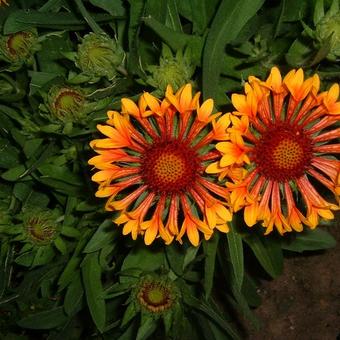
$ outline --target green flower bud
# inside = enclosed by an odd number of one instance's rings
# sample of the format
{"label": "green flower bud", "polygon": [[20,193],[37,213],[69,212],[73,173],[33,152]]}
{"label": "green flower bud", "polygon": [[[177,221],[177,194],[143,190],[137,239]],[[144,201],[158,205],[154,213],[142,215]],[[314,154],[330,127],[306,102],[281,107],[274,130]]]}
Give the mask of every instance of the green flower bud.
{"label": "green flower bud", "polygon": [[326,14],[317,24],[316,27],[316,31],[315,33],[317,41],[321,44],[325,44],[328,40],[330,44],[330,51],[327,58],[334,60],[340,57],[340,12],[333,15]]}
{"label": "green flower bud", "polygon": [[189,50],[186,50],[184,55],[182,51],[178,51],[174,57],[170,49],[170,48],[165,45],[163,45],[162,55],[160,59],[159,66],[153,65],[148,67],[147,70],[151,74],[146,80],[147,83],[154,87],[158,89],[160,93],[164,93],[164,92],[169,84],[173,87],[174,91],[176,91],[182,86],[190,82],[196,68],[191,64],[191,59]]}
{"label": "green flower bud", "polygon": [[120,45],[107,35],[91,33],[83,37],[82,43],[78,47],[78,53],[76,59],[76,65],[81,69],[84,74],[94,78],[105,77],[111,80],[117,75],[117,68],[122,64],[125,55],[123,50]]}
{"label": "green flower bud", "polygon": [[38,36],[36,30],[29,31],[22,31],[8,35],[2,36],[0,38],[0,58],[5,61],[11,64],[10,70],[15,70],[19,68],[26,63],[31,63],[32,59],[32,55],[39,49]]}
{"label": "green flower bud", "polygon": [[27,240],[33,244],[39,246],[51,244],[56,238],[59,234],[59,226],[56,221],[53,213],[49,211],[40,211],[30,211],[25,214],[23,220],[24,231],[26,235]]}
{"label": "green flower bud", "polygon": [[49,91],[47,95],[47,107],[54,117],[61,121],[77,121],[82,115],[82,111],[85,101],[85,97],[81,90],[73,87],[65,86],[53,86]]}
{"label": "green flower bud", "polygon": [[138,307],[139,305],[139,309],[148,314],[152,314],[154,316],[160,316],[172,310],[178,303],[179,291],[176,285],[166,277],[159,277],[148,275],[143,277],[137,285],[133,292],[133,299]]}

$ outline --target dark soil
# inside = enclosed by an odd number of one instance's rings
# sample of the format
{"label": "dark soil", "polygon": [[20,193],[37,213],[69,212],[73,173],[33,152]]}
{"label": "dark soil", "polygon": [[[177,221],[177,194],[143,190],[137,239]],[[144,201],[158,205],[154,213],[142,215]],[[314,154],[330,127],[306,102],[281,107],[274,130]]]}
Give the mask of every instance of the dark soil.
{"label": "dark soil", "polygon": [[249,340],[268,340],[272,339],[279,340],[331,340],[340,339],[340,223],[338,215],[338,224],[328,231],[337,239],[337,247],[321,252],[311,252],[307,254],[299,255],[285,259],[283,275],[274,280],[261,282],[258,292],[262,299],[262,305],[254,311],[263,325],[260,331],[250,331],[248,336]]}

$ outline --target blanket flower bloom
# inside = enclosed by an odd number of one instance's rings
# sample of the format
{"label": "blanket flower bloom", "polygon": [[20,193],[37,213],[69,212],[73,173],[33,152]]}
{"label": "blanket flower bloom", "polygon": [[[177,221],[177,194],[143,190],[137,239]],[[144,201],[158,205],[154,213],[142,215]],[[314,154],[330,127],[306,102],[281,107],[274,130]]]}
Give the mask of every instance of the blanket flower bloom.
{"label": "blanket flower bloom", "polygon": [[[228,174],[230,167],[241,168],[243,172],[241,180],[232,180],[226,183],[230,191],[230,199],[234,212],[244,207],[244,221],[250,227],[261,221],[268,235],[275,226],[280,234],[292,231],[302,232],[303,224],[313,229],[317,226],[320,217],[330,220],[334,218],[332,210],[339,210],[339,181],[340,161],[333,156],[340,152],[340,145],[337,140],[340,136],[339,120],[340,118],[339,85],[335,84],[327,91],[319,93],[320,80],[316,74],[304,81],[304,74],[302,69],[290,71],[283,79],[278,68],[273,67],[269,76],[265,82],[251,76],[245,86],[245,95],[232,94],[232,102],[237,111],[230,114],[230,124],[225,127],[230,134],[230,140],[217,143],[216,147],[222,155],[221,159],[207,167],[207,173]],[[334,202],[327,201],[320,193],[319,187],[335,196]],[[301,204],[300,196],[305,204]]]}
{"label": "blanket flower bloom", "polygon": [[139,234],[144,236],[145,244],[150,245],[157,237],[161,237],[168,245],[175,239],[181,243],[185,233],[195,247],[199,244],[199,231],[203,233],[206,240],[211,237],[215,228],[223,232],[229,231],[227,223],[232,217],[227,206],[228,188],[215,182],[216,176],[207,174],[205,170],[208,165],[219,159],[220,155],[214,149],[213,140],[227,140],[227,134],[221,124],[226,118],[218,114],[212,114],[213,102],[210,98],[200,105],[199,100],[200,93],[196,93],[193,98],[191,85],[187,84],[174,93],[171,86],[167,87],[165,98],[161,101],[146,92],[140,97],[137,105],[131,99],[123,98],[121,112],[109,111],[106,125],[97,125],[98,130],[108,138],[94,140],[89,144],[99,155],[90,159],[89,164],[93,165],[99,170],[91,179],[100,185],[96,197],[108,197],[105,210],[118,212],[118,216],[114,219],[115,223],[124,225],[123,230],[124,236],[130,233],[134,240]]}

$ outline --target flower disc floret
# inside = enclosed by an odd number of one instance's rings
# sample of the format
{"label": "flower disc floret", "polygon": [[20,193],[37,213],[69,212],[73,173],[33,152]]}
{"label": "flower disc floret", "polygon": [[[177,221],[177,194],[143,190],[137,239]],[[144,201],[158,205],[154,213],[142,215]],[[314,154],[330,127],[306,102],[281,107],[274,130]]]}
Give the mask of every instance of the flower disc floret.
{"label": "flower disc floret", "polygon": [[[250,227],[260,221],[266,229],[266,233],[270,233],[275,227],[281,234],[292,231],[302,231],[304,224],[314,229],[319,222],[319,218],[334,219],[333,210],[339,210],[339,183],[340,161],[334,157],[340,150],[340,129],[336,126],[340,119],[339,85],[335,84],[327,91],[319,93],[320,82],[317,74],[305,80],[303,70],[292,70],[282,79],[280,72],[275,66],[265,82],[251,76],[245,86],[245,94],[232,94],[232,102],[237,111],[232,114],[231,123],[227,130],[230,134],[230,141],[217,143],[216,148],[221,154],[222,158],[209,166],[208,171],[212,173],[219,173],[229,179],[226,184],[230,191],[230,200],[234,211],[244,208],[244,217],[246,224]],[[328,202],[319,191],[320,186],[334,195],[334,202]],[[242,176],[232,178],[230,169],[240,168]],[[247,124],[240,130],[241,122],[246,117]],[[301,205],[300,194],[305,205]]]}
{"label": "flower disc floret", "polygon": [[217,183],[216,176],[205,173],[206,167],[221,156],[212,149],[211,144],[216,140],[225,140],[227,132],[213,128],[219,125],[218,114],[212,114],[213,104],[211,98],[199,106],[199,93],[192,97],[191,85],[187,84],[175,94],[169,85],[162,101],[145,92],[139,99],[138,105],[128,98],[122,99],[122,112],[109,111],[107,125],[98,125],[98,129],[108,138],[93,140],[90,145],[99,154],[90,160],[89,164],[94,165],[99,171],[91,178],[100,185],[96,194],[99,197],[107,197],[106,210],[120,212],[114,222],[123,225],[123,235],[131,233],[133,240],[139,235],[144,235],[145,244],[151,244],[156,237],[161,237],[168,245],[175,239],[181,243],[185,233],[193,245],[199,245],[199,230],[207,240],[212,236],[215,228],[223,232],[228,232],[227,222],[231,220],[231,213],[227,207],[228,191],[226,187]]}

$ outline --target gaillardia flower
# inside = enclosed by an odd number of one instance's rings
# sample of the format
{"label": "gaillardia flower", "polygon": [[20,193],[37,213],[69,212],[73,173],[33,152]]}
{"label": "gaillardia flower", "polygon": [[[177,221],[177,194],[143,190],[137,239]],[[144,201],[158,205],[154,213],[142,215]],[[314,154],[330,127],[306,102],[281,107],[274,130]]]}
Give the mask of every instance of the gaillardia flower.
{"label": "gaillardia flower", "polygon": [[226,187],[216,183],[215,178],[205,172],[206,167],[221,156],[214,149],[213,141],[227,139],[225,129],[221,129],[222,123],[227,118],[222,116],[217,120],[220,114],[212,114],[213,102],[210,98],[199,106],[199,93],[192,97],[191,84],[186,84],[175,94],[169,85],[164,99],[160,101],[148,93],[144,93],[139,99],[138,106],[131,100],[126,98],[122,99],[122,112],[109,111],[107,125],[97,125],[97,129],[108,138],[94,140],[89,144],[99,155],[92,158],[88,163],[100,170],[91,179],[100,185],[96,197],[107,197],[106,210],[119,212],[114,222],[123,225],[123,235],[131,233],[133,239],[136,239],[138,234],[144,235],[144,240],[147,245],[151,244],[158,235],[169,245],[175,237],[180,243],[185,232],[191,243],[196,246],[199,244],[199,230],[207,240],[212,236],[215,227],[222,232],[228,232],[227,221],[231,220],[230,211],[226,208],[228,191]]}
{"label": "gaillardia flower", "polygon": [[[339,85],[335,84],[326,92],[319,92],[320,78],[316,75],[304,80],[303,69],[289,71],[282,81],[280,71],[274,67],[265,83],[252,76],[245,85],[245,95],[232,94],[232,102],[237,111],[230,115],[231,124],[225,124],[230,136],[229,141],[217,143],[216,147],[220,152],[223,158],[207,167],[207,173],[222,173],[231,167],[241,167],[243,179],[228,181],[227,186],[231,192],[230,201],[234,211],[244,208],[244,218],[247,225],[252,226],[260,220],[266,229],[266,234],[270,233],[275,226],[280,234],[291,231],[301,231],[304,224],[314,229],[319,221],[319,217],[326,219],[334,219],[332,211],[339,209],[339,180],[340,162],[332,155],[340,152],[340,145],[336,139],[340,137],[340,128],[336,126],[340,118]],[[323,192],[331,193],[336,197],[334,203],[327,201],[320,193],[321,187]],[[304,204],[301,204],[300,195]]]}

